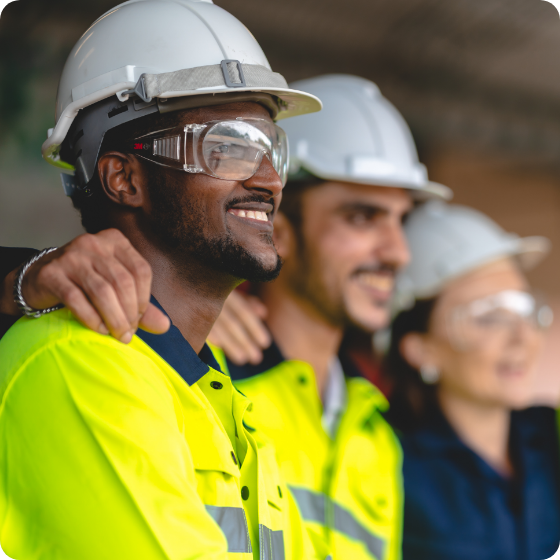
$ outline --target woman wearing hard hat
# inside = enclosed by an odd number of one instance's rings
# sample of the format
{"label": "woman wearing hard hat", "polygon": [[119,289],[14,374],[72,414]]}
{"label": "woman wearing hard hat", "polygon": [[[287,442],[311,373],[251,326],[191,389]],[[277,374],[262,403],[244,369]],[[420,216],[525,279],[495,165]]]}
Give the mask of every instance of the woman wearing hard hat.
{"label": "woman wearing hard hat", "polygon": [[404,560],[542,560],[555,554],[560,540],[560,472],[558,439],[554,411],[543,407],[526,408],[531,404],[533,373],[542,343],[542,330],[552,321],[551,311],[532,294],[523,272],[543,257],[550,247],[547,240],[539,237],[523,238],[505,232],[485,216],[469,208],[432,202],[414,211],[406,227],[413,259],[400,278],[401,305],[405,307],[394,320],[386,367],[394,382],[390,418],[402,434],[405,488]]}

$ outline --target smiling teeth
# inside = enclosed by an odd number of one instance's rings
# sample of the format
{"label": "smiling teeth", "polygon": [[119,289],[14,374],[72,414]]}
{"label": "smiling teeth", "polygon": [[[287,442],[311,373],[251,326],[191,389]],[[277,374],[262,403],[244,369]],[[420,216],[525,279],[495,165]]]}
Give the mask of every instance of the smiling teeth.
{"label": "smiling teeth", "polygon": [[360,273],[358,277],[359,282],[369,287],[382,291],[392,291],[394,284],[394,278],[389,276],[384,276],[373,273]]}
{"label": "smiling teeth", "polygon": [[239,209],[233,209],[228,211],[238,217],[254,219],[258,221],[268,222],[268,217],[266,213],[261,211],[253,211],[249,210],[247,211]]}

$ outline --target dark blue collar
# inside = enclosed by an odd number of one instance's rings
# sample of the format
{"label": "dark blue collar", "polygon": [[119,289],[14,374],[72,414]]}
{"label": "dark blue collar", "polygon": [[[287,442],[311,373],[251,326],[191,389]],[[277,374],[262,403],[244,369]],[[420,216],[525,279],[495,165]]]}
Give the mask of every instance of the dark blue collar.
{"label": "dark blue collar", "polygon": [[[209,347],[205,344],[201,351],[198,355],[176,326],[171,322],[170,329],[164,334],[158,335],[149,333],[139,329],[136,334],[158,354],[172,367],[176,370],[189,385],[193,385],[203,377],[209,371],[210,367],[218,371],[221,371],[219,366],[212,353]],[[163,312],[168,315],[153,295],[150,301]]]}
{"label": "dark blue collar", "polygon": [[228,370],[233,381],[237,381],[249,378],[263,373],[269,370],[285,361],[285,359],[276,343],[273,341],[269,347],[263,350],[263,359],[258,365],[248,363],[241,366],[235,364],[226,358]]}
{"label": "dark blue collar", "polygon": [[[263,359],[258,365],[248,363],[241,366],[235,364],[226,357],[227,366],[232,380],[237,381],[249,378],[264,373],[269,370],[285,361],[285,358],[277,344],[273,340],[271,345],[263,351]],[[351,358],[342,348],[338,355],[345,377],[363,377],[363,375]]]}

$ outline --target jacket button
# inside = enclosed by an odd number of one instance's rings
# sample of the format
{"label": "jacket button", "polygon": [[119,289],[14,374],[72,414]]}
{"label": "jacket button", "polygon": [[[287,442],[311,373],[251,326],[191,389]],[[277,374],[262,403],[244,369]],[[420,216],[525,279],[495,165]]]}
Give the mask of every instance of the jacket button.
{"label": "jacket button", "polygon": [[212,381],[210,384],[210,386],[214,389],[219,390],[223,388],[223,384],[217,381]]}
{"label": "jacket button", "polygon": [[235,454],[232,450],[231,452],[231,456],[234,463],[236,466],[238,463],[238,462],[236,458]]}
{"label": "jacket button", "polygon": [[241,490],[241,496],[243,500],[247,500],[249,497],[249,489],[247,486],[243,486]]}
{"label": "jacket button", "polygon": [[305,376],[301,375],[298,379],[298,381],[301,385],[305,385],[307,382],[307,378]]}
{"label": "jacket button", "polygon": [[282,498],[283,497],[281,488],[280,486],[276,487],[278,488],[278,493],[280,498]]}

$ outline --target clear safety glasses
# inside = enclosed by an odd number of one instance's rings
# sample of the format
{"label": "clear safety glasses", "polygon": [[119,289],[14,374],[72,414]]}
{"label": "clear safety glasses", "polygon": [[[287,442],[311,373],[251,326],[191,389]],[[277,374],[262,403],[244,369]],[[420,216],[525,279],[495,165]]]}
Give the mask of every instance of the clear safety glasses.
{"label": "clear safety glasses", "polygon": [[272,122],[257,118],[238,118],[231,120],[222,120],[210,121],[203,124],[188,124],[147,134],[132,141],[131,151],[138,156],[158,164],[191,173],[200,173],[221,179],[241,181],[252,177],[260,167],[263,156],[268,157],[279,176],[284,187],[287,179],[288,163],[288,145],[287,138],[283,130]]}
{"label": "clear safety glasses", "polygon": [[549,327],[553,320],[553,313],[551,309],[543,300],[528,292],[509,290],[479,299],[453,309],[448,318],[448,329],[451,343],[459,350],[469,350],[482,347],[500,341],[504,341],[518,330],[524,327],[532,333],[536,333]]}

